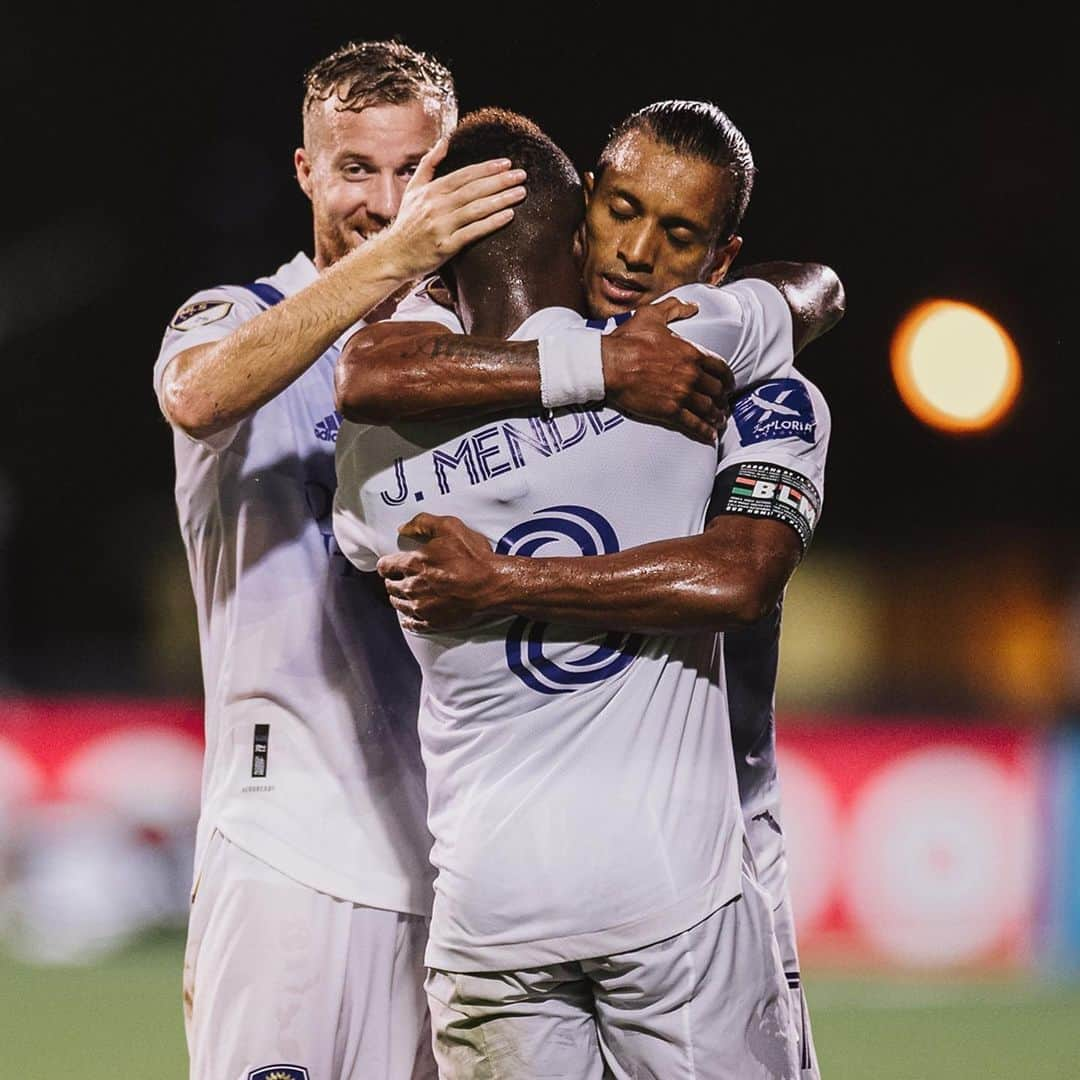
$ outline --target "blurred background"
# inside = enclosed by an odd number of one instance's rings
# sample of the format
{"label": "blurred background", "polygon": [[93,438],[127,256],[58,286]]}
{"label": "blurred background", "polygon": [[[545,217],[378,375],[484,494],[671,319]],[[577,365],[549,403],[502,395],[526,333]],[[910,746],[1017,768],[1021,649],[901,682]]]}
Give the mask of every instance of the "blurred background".
{"label": "blurred background", "polygon": [[498,103],[531,115],[586,169],[616,120],[658,98],[712,98],[747,134],[759,169],[739,263],[782,258],[828,262],[846,283],[848,316],[800,362],[825,393],[834,415],[825,510],[813,547],[788,592],[777,709],[796,910],[823,1073],[834,1078],[1080,1077],[1080,729],[1080,525],[1069,475],[1077,393],[1075,320],[1066,321],[1066,291],[1075,287],[1076,103],[1065,29],[1033,11],[1019,23],[902,8],[839,17],[692,4],[643,10],[583,4],[428,16],[420,6],[394,18],[339,4],[295,15],[263,6],[64,14],[30,5],[6,14],[0,52],[5,114],[7,196],[0,250],[0,338],[7,405],[0,429],[0,1048],[13,1075],[164,1078],[186,1075],[178,984],[201,755],[200,683],[194,609],[173,507],[171,438],[151,392],[151,369],[166,321],[195,289],[267,274],[310,243],[310,214],[292,175],[303,70],[347,39],[398,36],[437,55],[454,70],[464,109]]}

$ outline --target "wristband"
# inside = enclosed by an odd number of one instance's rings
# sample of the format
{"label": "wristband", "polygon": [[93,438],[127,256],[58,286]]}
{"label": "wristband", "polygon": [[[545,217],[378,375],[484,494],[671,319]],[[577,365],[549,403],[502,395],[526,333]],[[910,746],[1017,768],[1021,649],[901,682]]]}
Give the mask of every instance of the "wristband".
{"label": "wristband", "polygon": [[606,391],[604,379],[601,346],[602,335],[595,330],[580,327],[540,337],[538,341],[539,368],[542,405],[548,409],[603,400]]}

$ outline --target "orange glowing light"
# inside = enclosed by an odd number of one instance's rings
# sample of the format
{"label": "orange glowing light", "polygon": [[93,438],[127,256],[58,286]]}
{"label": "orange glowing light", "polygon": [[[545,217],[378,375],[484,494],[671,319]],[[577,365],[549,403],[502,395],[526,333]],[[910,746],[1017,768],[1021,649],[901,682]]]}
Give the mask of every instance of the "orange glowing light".
{"label": "orange glowing light", "polygon": [[917,306],[902,321],[894,335],[891,347],[892,374],[902,399],[915,416],[928,425],[948,432],[967,433],[989,429],[1004,419],[1016,400],[1022,379],[1019,355],[1010,335],[988,314],[969,304],[948,300],[931,300]]}

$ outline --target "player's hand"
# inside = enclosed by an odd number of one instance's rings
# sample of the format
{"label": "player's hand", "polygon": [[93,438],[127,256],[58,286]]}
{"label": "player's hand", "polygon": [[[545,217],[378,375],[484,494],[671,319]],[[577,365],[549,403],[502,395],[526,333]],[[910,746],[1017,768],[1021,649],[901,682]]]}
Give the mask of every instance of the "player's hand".
{"label": "player's hand", "polygon": [[645,305],[601,342],[607,403],[633,418],[675,429],[699,441],[714,444],[729,415],[728,396],[735,388],[732,373],[722,358],[703,350],[672,333],[667,323],[695,315],[698,307],[672,297],[655,304]]}
{"label": "player's hand", "polygon": [[447,630],[469,625],[485,612],[485,596],[493,582],[493,553],[488,540],[455,517],[420,513],[398,529],[400,536],[421,542],[422,546],[416,550],[384,556],[376,563],[392,605],[399,614],[403,628],[415,632]]}
{"label": "player's hand", "polygon": [[509,159],[496,159],[464,167],[437,179],[433,178],[436,167],[446,154],[447,140],[439,140],[420,161],[404,192],[398,213],[383,239],[384,246],[391,247],[401,278],[411,280],[428,274],[467,245],[505,225],[513,218],[513,205],[525,198],[525,170],[511,169]]}

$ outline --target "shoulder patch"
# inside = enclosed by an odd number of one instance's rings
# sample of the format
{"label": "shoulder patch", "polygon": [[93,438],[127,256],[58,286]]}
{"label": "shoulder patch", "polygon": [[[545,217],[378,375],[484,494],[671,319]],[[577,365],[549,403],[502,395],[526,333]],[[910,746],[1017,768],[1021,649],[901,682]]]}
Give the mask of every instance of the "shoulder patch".
{"label": "shoulder patch", "polygon": [[805,384],[796,379],[778,379],[763,384],[742,394],[736,401],[732,413],[738,429],[741,444],[745,446],[768,440],[796,437],[811,444],[816,438],[816,419],[813,406]]}
{"label": "shoulder patch", "polygon": [[169,325],[171,329],[179,331],[188,331],[218,321],[228,315],[234,305],[231,301],[199,301],[187,305],[178,311]]}
{"label": "shoulder patch", "polygon": [[248,1073],[248,1080],[309,1080],[309,1075],[306,1068],[293,1065],[275,1065],[257,1069]]}

